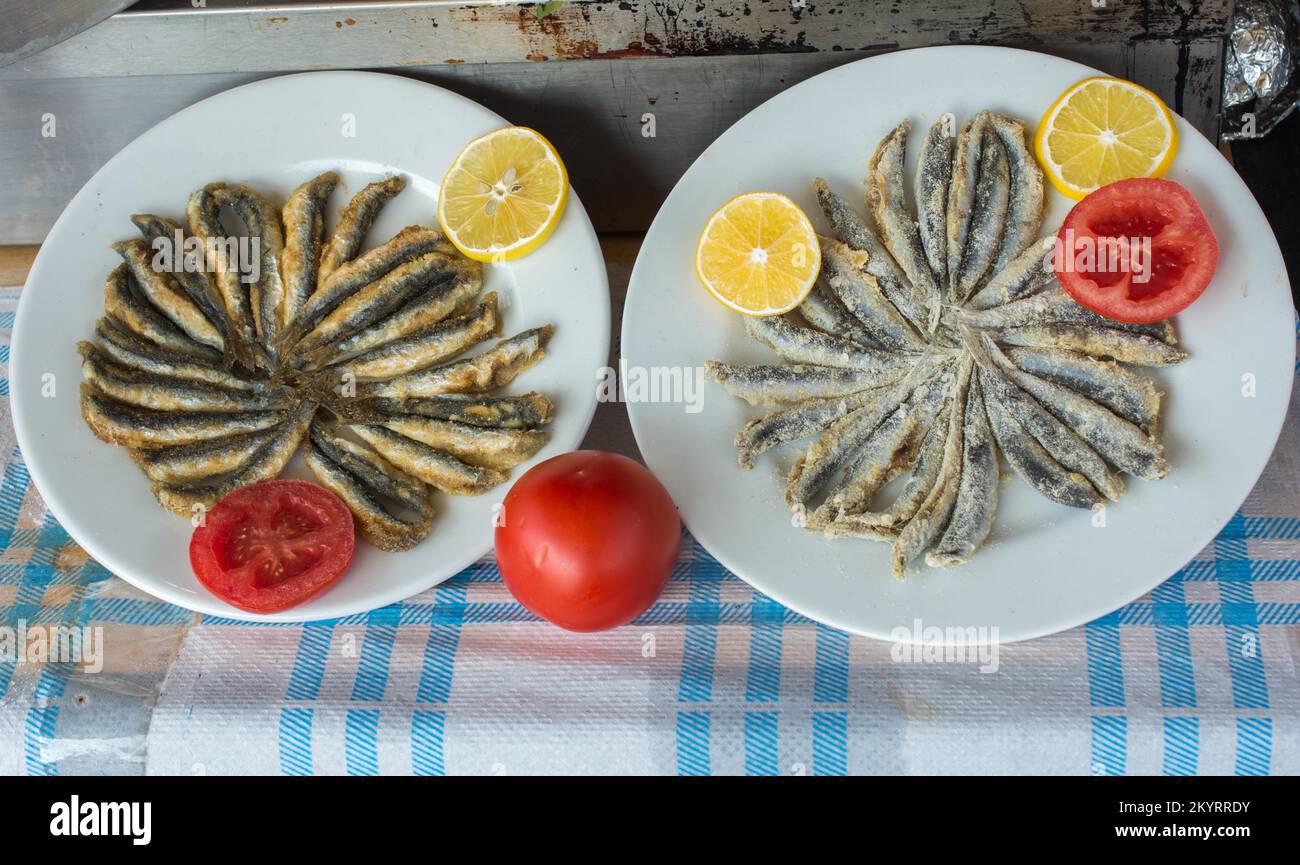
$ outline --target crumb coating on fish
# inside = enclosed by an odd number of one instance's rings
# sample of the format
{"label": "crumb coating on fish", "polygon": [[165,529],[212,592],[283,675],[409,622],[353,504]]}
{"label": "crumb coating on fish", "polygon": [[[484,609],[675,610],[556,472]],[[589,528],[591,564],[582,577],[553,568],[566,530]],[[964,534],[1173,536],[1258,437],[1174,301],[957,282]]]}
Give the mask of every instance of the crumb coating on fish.
{"label": "crumb coating on fish", "polygon": [[[743,425],[735,440],[739,467],[752,470],[767,451],[810,439],[792,458],[784,493],[796,525],[832,538],[865,538],[892,544],[892,571],[901,578],[916,563],[940,568],[968,561],[995,531],[1002,460],[1032,489],[1059,505],[1087,509],[1120,498],[1125,475],[1155,481],[1170,471],[1161,443],[1161,392],[1137,367],[1171,365],[1186,359],[1172,322],[1132,325],[1105,319],[1077,304],[1061,288],[1051,268],[1047,237],[1042,237],[1045,188],[1024,123],[1002,114],[984,110],[961,125],[948,114],[927,129],[909,190],[903,174],[911,122],[907,119],[888,132],[866,165],[864,214],[816,177],[811,188],[833,236],[819,236],[823,272],[801,306],[787,316],[746,319],[745,332],[774,353],[772,362],[746,366],[710,359],[705,374],[731,395],[766,410]],[[904,475],[901,491],[887,497],[886,484]]]}

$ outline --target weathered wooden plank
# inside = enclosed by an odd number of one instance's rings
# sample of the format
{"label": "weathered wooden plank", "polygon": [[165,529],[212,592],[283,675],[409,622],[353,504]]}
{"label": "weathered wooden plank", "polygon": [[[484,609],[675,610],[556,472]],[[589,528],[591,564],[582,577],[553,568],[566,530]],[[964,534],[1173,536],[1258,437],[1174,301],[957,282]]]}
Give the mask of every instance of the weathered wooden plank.
{"label": "weathered wooden plank", "polygon": [[207,0],[206,8],[195,10],[189,0],[166,0],[123,13],[59,45],[0,70],[0,80],[63,77],[122,76],[416,66],[637,57],[711,56],[754,53],[870,51],[962,42],[1035,46],[1046,44],[1170,40],[1181,43],[1224,36],[1233,0],[1141,0],[1025,0],[1018,2],[951,0],[864,2],[860,0],[644,0],[569,2],[542,18],[532,3],[371,2],[253,5],[227,0]]}
{"label": "weathered wooden plank", "polygon": [[[409,68],[401,73],[439,84],[483,103],[513,122],[536,127],[552,139],[565,155],[573,182],[599,231],[643,231],[678,178],[708,144],[749,110],[787,87],[835,65],[863,57],[863,52],[812,53],[693,58],[605,60],[558,64],[479,64]],[[39,242],[75,191],[121,147],[166,116],[202,98],[264,75],[196,75],[0,83],[0,155],[0,180],[6,193],[0,197],[0,243]],[[1133,45],[1068,43],[1040,48],[1146,84],[1176,104],[1177,62],[1160,63],[1149,50],[1138,64]],[[1188,75],[1183,83],[1183,105],[1217,105],[1217,83],[1202,75]],[[59,136],[47,139],[41,135],[42,117],[49,112],[57,117]],[[648,111],[655,114],[655,138],[643,138],[641,117]],[[1193,122],[1212,133],[1213,114],[1205,112]]]}

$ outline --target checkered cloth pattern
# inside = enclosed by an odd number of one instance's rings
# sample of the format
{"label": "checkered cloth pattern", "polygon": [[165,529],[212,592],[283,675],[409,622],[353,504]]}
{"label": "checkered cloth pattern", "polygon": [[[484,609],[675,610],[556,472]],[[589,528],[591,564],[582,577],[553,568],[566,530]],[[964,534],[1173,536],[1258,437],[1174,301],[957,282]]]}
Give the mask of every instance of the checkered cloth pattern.
{"label": "checkered cloth pattern", "polygon": [[[846,773],[1285,774],[1300,771],[1300,694],[1295,667],[1300,638],[1299,402],[1294,394],[1288,423],[1270,465],[1240,512],[1209,547],[1151,594],[1077,630],[1001,648],[997,673],[985,674],[973,663],[900,663],[888,644],[848,635],[807,620],[747,587],[685,535],[681,557],[663,598],[631,625],[598,635],[568,634],[539,621],[510,597],[490,557],[433,590],[367,614],[305,625],[257,625],[199,616],[142,595],[89,559],[46,511],[17,450],[7,412],[0,420],[0,622],[9,628],[61,623],[102,629],[103,669],[92,673],[68,664],[0,660],[0,772],[12,774],[469,774],[612,773],[837,775]],[[0,295],[0,362],[6,365],[17,290]]]}

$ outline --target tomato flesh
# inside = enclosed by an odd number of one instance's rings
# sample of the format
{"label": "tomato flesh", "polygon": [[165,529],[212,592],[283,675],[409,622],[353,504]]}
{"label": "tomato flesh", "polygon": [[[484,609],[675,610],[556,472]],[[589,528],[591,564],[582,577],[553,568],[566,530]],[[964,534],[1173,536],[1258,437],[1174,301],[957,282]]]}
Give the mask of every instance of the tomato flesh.
{"label": "tomato flesh", "polygon": [[337,496],[317,484],[296,480],[273,480],[235,490],[217,503],[194,532],[190,546],[191,565],[198,580],[215,595],[243,610],[259,613],[277,612],[302,603],[333,585],[348,567],[355,551],[355,529],[351,512]]}
{"label": "tomato flesh", "polygon": [[676,508],[663,485],[642,465],[622,455],[592,451],[579,451],[548,459],[521,476],[507,495],[495,538],[497,559],[504,582],[522,605],[558,626],[575,631],[598,631],[624,624],[646,610],[655,601],[670,576],[680,548],[681,528]]}
{"label": "tomato flesh", "polygon": [[1163,320],[1187,308],[1206,290],[1218,265],[1219,247],[1208,221],[1190,192],[1179,184],[1165,179],[1144,178],[1120,181],[1098,189],[1079,202],[1066,217],[1059,234],[1055,270],[1062,287],[1080,304],[1107,318],[1128,323],[1148,323]]}

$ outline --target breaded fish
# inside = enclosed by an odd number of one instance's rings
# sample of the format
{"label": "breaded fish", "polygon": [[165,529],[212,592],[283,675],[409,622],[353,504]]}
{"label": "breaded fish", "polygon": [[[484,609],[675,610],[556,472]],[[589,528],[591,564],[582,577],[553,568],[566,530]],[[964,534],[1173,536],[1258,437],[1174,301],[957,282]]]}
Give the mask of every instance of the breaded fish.
{"label": "breaded fish", "polygon": [[934,319],[940,300],[939,284],[929,266],[916,221],[907,211],[903,175],[906,142],[910,129],[910,121],[905,120],[892,130],[879,144],[868,165],[866,200],[885,245],[929,313],[927,329],[932,332]]}
{"label": "breaded fish", "polygon": [[238,363],[249,370],[265,364],[265,351],[259,347],[252,311],[248,287],[241,277],[237,252],[237,238],[229,238],[220,221],[220,204],[216,194],[225,187],[225,183],[213,182],[192,193],[187,204],[187,216],[190,232],[198,241],[204,251],[206,268],[214,277],[214,281],[229,328],[227,336],[232,341],[231,352]]}
{"label": "breaded fish", "polygon": [[177,353],[209,361],[220,361],[221,353],[192,339],[161,314],[141,296],[127,267],[124,263],[109,274],[104,286],[104,302],[106,314],[121,328],[159,346]]}
{"label": "breaded fish", "polygon": [[345,263],[325,277],[316,291],[303,306],[294,320],[283,332],[280,341],[285,349],[292,347],[343,302],[361,290],[417,257],[435,251],[441,235],[436,231],[418,226],[408,226],[388,241],[358,257]]}
{"label": "breaded fish", "polygon": [[277,477],[283,470],[297,450],[305,435],[317,406],[305,401],[290,418],[275,431],[269,440],[254,451],[250,459],[233,474],[214,481],[192,484],[154,483],[151,488],[158,502],[169,511],[191,518],[202,509],[209,509],[219,500],[233,490]]}
{"label": "breaded fish", "polygon": [[867,274],[875,278],[880,290],[917,331],[927,331],[936,310],[927,307],[929,298],[920,295],[904,275],[882,242],[861,217],[830,189],[824,180],[815,177],[812,186],[820,207],[840,240],[854,250],[866,254],[864,268]]}
{"label": "breaded fish", "polygon": [[94,384],[103,394],[124,404],[160,411],[183,412],[241,412],[277,409],[295,405],[298,397],[289,388],[278,392],[250,393],[230,390],[210,384],[185,379],[164,377],[119,365],[97,354],[92,344],[83,342],[77,346],[83,357],[82,368],[83,380]]}
{"label": "breaded fish", "polygon": [[851,411],[883,398],[888,394],[889,388],[876,388],[838,397],[808,400],[749,421],[735,437],[739,467],[748,469],[753,467],[756,457],[772,447],[815,434]]}
{"label": "breaded fish", "polygon": [[454,495],[477,495],[506,480],[505,473],[495,469],[469,465],[446,452],[436,449],[378,425],[356,424],[349,428],[384,457],[399,468],[442,491]]}
{"label": "breaded fish", "polygon": [[781,316],[751,317],[745,319],[746,331],[750,337],[774,350],[785,360],[794,363],[849,368],[869,368],[887,362],[889,357],[887,353],[867,348],[852,340],[830,335],[823,332],[793,325]]}
{"label": "breaded fish", "polygon": [[177,485],[192,484],[234,472],[249,462],[254,454],[280,430],[282,424],[265,430],[152,449],[132,450],[131,455],[150,480],[160,483]]}
{"label": "breaded fish", "polygon": [[122,403],[109,397],[92,384],[83,382],[81,386],[81,405],[83,417],[95,435],[103,441],[133,448],[147,448],[188,443],[265,429],[285,420],[286,413],[281,410],[246,412],[209,412],[181,413],[143,409]]}
{"label": "breaded fish", "polygon": [[355,517],[359,533],[372,545],[387,552],[400,552],[413,548],[431,532],[434,514],[432,499],[426,492],[422,504],[412,517],[406,518],[395,515],[381,504],[373,489],[355,474],[324,454],[313,440],[306,457],[308,466],[321,484],[344,501]]}
{"label": "breaded fish", "polygon": [[819,237],[822,254],[822,271],[826,284],[849,312],[857,318],[875,341],[882,346],[902,350],[916,350],[926,345],[918,332],[892,302],[884,295],[876,278],[866,272],[865,266],[868,260],[866,254],[828,237]]}
{"label": "breaded fish", "polygon": [[461,394],[446,394],[429,397],[403,399],[373,398],[352,400],[345,403],[343,417],[359,421],[380,422],[391,415],[415,415],[487,428],[512,429],[534,428],[550,423],[554,412],[553,402],[543,393],[531,392],[517,396],[489,396],[475,393]]}
{"label": "breaded fish", "polygon": [[308,370],[348,360],[363,353],[399,340],[452,316],[467,312],[482,287],[481,271],[456,262],[455,268],[429,282],[401,307],[362,330],[296,356],[292,364]]}
{"label": "breaded fish", "polygon": [[880,366],[850,369],[799,364],[742,366],[713,361],[706,362],[705,377],[718,382],[730,395],[743,399],[753,405],[778,405],[804,402],[810,399],[846,396],[861,391],[888,385],[903,379],[914,366],[909,358],[892,358]]}
{"label": "breaded fish", "polygon": [[384,382],[358,385],[358,396],[399,399],[434,396],[443,394],[483,391],[506,385],[523,371],[538,362],[544,355],[546,346],[554,331],[553,326],[549,325],[528,330],[500,342],[492,348],[474,357],[397,377]]}
{"label": "breaded fish", "polygon": [[280,271],[280,259],[284,243],[279,209],[250,187],[237,184],[219,186],[213,193],[217,203],[230,207],[243,223],[249,236],[257,241],[258,271],[249,285],[249,304],[259,345],[274,359],[278,356],[278,343],[283,321],[285,294],[285,288]]}
{"label": "breaded fish", "polygon": [[284,246],[282,257],[282,277],[284,285],[284,296],[280,319],[280,328],[288,327],[315,289],[323,251],[326,211],[329,198],[339,181],[338,174],[330,170],[298,186],[290,195],[282,211]]}
{"label": "breaded fish", "polygon": [[508,470],[535,455],[549,440],[549,434],[542,430],[532,429],[494,429],[412,415],[403,415],[384,420],[380,423],[389,430],[453,455],[467,464],[502,470]]}
{"label": "breaded fish", "polygon": [[385,204],[404,189],[406,181],[400,176],[394,176],[381,181],[370,183],[354,196],[341,215],[338,225],[322,251],[317,276],[318,286],[323,286],[337,269],[357,256],[376,217]]}
{"label": "breaded fish", "polygon": [[[206,267],[206,262],[200,251],[185,252],[185,244],[195,239],[186,236],[179,224],[172,220],[152,214],[133,214],[131,219],[150,246],[156,253],[163,244],[172,247],[172,268],[170,273],[186,294],[202,312],[204,316],[220,333],[224,342],[228,339],[229,329],[220,296]],[[229,364],[234,362],[233,354],[227,353]],[[180,238],[181,248],[176,248],[177,238]]]}
{"label": "breaded fish", "polygon": [[464,315],[442,321],[410,334],[406,337],[383,344],[330,369],[350,372],[358,382],[384,380],[423,369],[449,360],[487,339],[500,334],[500,325],[497,309],[497,296],[493,291],[475,309]]}

